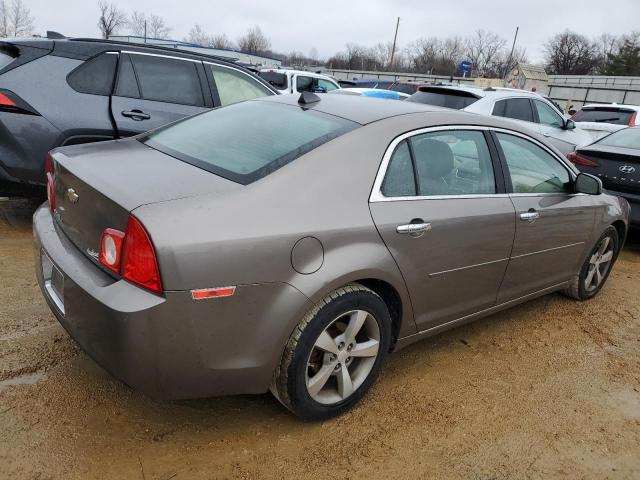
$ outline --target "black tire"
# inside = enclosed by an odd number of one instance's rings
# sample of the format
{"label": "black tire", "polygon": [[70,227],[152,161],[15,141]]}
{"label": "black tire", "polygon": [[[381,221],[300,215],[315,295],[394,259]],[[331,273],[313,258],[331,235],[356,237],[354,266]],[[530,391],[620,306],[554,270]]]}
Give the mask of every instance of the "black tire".
{"label": "black tire", "polygon": [[[596,296],[600,291],[606,282],[619,253],[619,238],[617,230],[613,226],[609,226],[599,238],[585,259],[578,274],[573,278],[570,286],[562,292],[567,296],[579,300],[587,300]],[[603,276],[603,280],[592,290],[588,291],[585,284],[586,279],[589,272],[590,262],[591,257],[595,254],[602,243],[608,237],[613,245],[613,257]]]}
{"label": "black tire", "polygon": [[[300,321],[289,339],[278,367],[274,373],[271,390],[275,397],[292,412],[303,420],[316,421],[323,420],[337,416],[348,410],[361,399],[374,383],[389,350],[391,339],[391,317],[385,302],[373,291],[359,284],[352,284],[333,291],[321,301]],[[369,313],[377,323],[380,335],[378,352],[372,369],[362,384],[349,396],[343,400],[329,405],[318,402],[311,397],[306,384],[307,364],[317,339],[336,318],[356,309]]]}

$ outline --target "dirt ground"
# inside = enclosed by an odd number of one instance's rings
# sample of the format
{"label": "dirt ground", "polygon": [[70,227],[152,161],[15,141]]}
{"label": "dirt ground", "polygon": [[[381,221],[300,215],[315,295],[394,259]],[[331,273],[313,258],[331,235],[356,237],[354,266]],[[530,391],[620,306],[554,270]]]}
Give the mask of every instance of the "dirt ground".
{"label": "dirt ground", "polygon": [[0,199],[0,478],[22,479],[79,478],[164,480],[173,479],[388,478],[525,479],[529,478],[612,479],[640,478],[640,241],[636,238],[625,248],[603,292],[591,302],[578,303],[558,295],[551,295],[422,342],[392,355],[374,389],[353,411],[337,419],[317,424],[303,424],[283,409],[270,395],[221,398],[184,402],[158,402],[145,398],[112,378],[76,347],[48,310],[35,282],[30,219],[33,203]]}

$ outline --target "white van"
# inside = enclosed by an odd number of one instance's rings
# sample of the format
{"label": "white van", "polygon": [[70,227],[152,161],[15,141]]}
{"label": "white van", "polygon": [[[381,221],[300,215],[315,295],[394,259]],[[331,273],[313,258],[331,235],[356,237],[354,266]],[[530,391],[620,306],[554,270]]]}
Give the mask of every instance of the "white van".
{"label": "white van", "polygon": [[324,93],[341,88],[337,82],[328,76],[311,72],[285,69],[262,69],[259,74],[262,78],[268,82],[282,94],[309,91],[317,93]]}

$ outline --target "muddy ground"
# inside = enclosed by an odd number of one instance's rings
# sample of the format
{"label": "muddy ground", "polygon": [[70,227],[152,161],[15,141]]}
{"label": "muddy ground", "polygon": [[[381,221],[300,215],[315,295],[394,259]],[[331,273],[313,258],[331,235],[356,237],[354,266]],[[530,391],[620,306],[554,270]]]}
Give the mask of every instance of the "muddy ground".
{"label": "muddy ground", "polygon": [[35,282],[29,218],[34,205],[24,201],[0,200],[0,478],[198,479],[220,478],[263,479],[296,478],[393,478],[522,479],[530,478],[613,479],[640,478],[640,241],[635,237],[623,252],[603,292],[591,302],[579,303],[555,294],[427,340],[392,355],[372,392],[356,409],[340,418],[317,424],[303,424],[284,410],[270,395],[210,399],[185,402],[157,402],[140,395],[113,379],[78,349],[49,312]]}

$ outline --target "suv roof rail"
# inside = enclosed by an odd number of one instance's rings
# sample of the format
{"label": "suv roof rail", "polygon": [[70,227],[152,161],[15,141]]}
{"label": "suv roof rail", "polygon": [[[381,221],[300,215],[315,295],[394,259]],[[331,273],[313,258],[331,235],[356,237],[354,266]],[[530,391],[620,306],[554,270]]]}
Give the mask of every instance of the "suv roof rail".
{"label": "suv roof rail", "polygon": [[[62,37],[70,41],[89,42],[110,44],[117,45],[125,45],[134,48],[143,48],[171,52],[177,52],[185,54],[190,54],[196,56],[201,56],[236,64],[243,66],[238,63],[238,59],[205,53],[196,52],[179,48],[169,47],[158,45],[143,43],[125,42],[125,41],[105,39],[85,38],[77,38],[79,37],[70,38]],[[200,47],[204,49],[208,47]]]}

